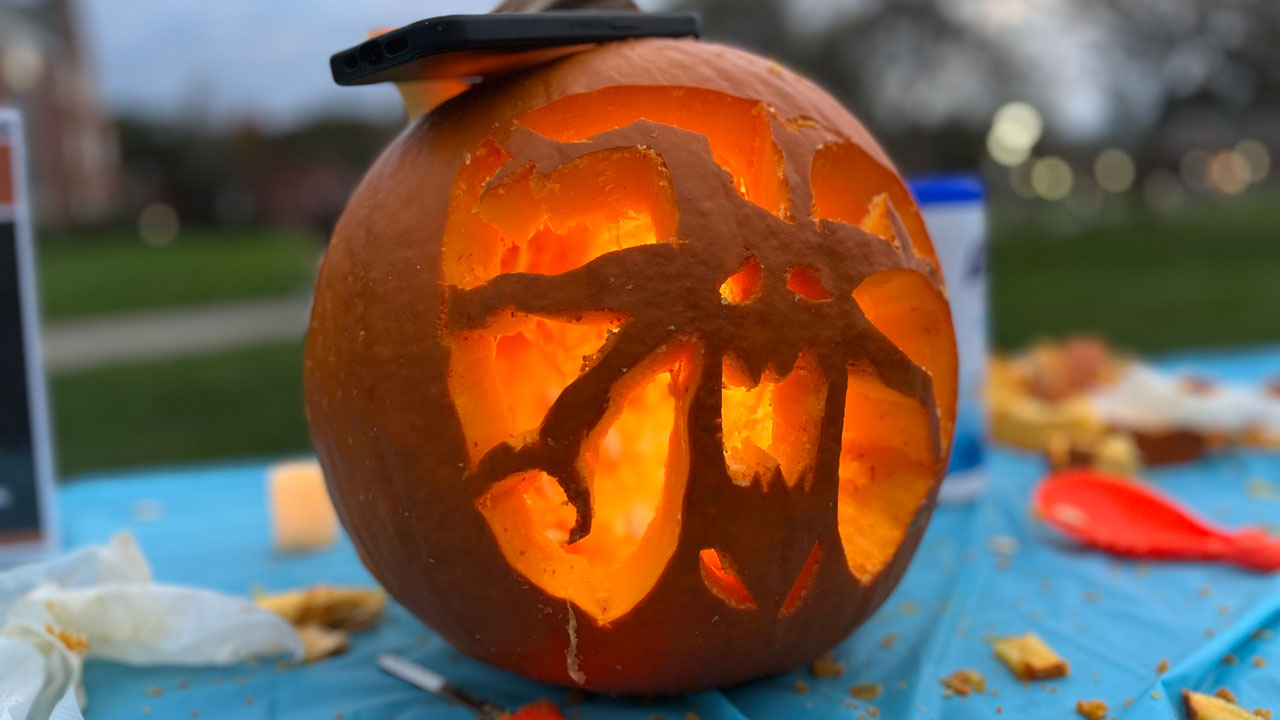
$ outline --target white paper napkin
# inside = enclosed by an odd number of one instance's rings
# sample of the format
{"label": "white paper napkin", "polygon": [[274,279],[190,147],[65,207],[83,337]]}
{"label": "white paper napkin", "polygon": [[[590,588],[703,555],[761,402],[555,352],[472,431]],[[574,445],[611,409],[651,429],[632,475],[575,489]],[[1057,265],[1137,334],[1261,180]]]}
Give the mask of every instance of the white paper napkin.
{"label": "white paper napkin", "polygon": [[295,630],[284,620],[247,600],[201,589],[153,583],[147,562],[129,533],[116,535],[107,546],[88,548],[48,561],[0,572],[0,720],[80,720],[86,702],[81,683],[83,656],[71,647],[85,641],[84,655],[134,665],[232,665],[252,657],[283,656],[300,660],[303,646]]}
{"label": "white paper napkin", "polygon": [[1229,384],[1215,384],[1209,393],[1197,393],[1186,390],[1183,378],[1143,364],[1135,363],[1110,387],[1093,394],[1091,399],[1099,415],[1108,422],[1130,428],[1153,431],[1175,429],[1233,434],[1268,422],[1268,413],[1275,413],[1274,401],[1266,398],[1257,390]]}

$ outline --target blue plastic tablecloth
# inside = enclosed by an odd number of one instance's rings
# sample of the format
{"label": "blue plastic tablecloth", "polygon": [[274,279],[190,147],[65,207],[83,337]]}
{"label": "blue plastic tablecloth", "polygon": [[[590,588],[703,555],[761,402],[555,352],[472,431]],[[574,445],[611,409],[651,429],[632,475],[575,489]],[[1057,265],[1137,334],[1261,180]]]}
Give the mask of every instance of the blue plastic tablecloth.
{"label": "blue plastic tablecloth", "polygon": [[[1280,705],[1280,611],[1280,584],[1271,576],[1206,563],[1149,564],[1106,556],[1074,546],[1028,517],[1028,493],[1045,469],[1035,456],[997,450],[991,456],[989,492],[975,505],[939,508],[908,574],[885,606],[835,651],[846,670],[841,678],[814,679],[805,669],[726,690],[643,703],[598,697],[564,708],[571,718],[683,718],[691,711],[703,719],[861,717],[874,705],[880,718],[1072,718],[1077,699],[1102,699],[1124,720],[1183,717],[1177,694],[1183,687],[1208,691],[1226,685],[1250,708]],[[315,665],[287,668],[268,663],[219,669],[131,668],[91,661],[86,669],[89,720],[112,718],[435,718],[460,720],[470,716],[377,671],[372,660],[378,651],[393,650],[442,671],[463,687],[513,707],[541,697],[564,700],[565,690],[541,686],[461,656],[395,604],[379,627],[355,637],[349,653]],[[365,585],[373,582],[345,540],[330,552],[287,558],[271,553],[263,495],[265,463],[87,478],[64,489],[60,500],[68,545],[100,543],[125,528],[134,532],[161,581],[210,587],[232,593],[292,588],[319,582]],[[1257,492],[1261,481],[1280,483],[1280,455],[1240,451],[1149,474],[1159,486],[1227,526],[1280,523],[1280,499]],[[1069,678],[1023,685],[993,658],[987,637],[1035,630],[1071,662]],[[1228,380],[1254,382],[1280,373],[1280,347],[1228,354],[1167,357],[1165,364]],[[960,668],[975,668],[988,677],[987,694],[944,698],[938,679]],[[884,694],[868,703],[849,696],[854,683],[880,683]],[[1009,542],[991,543],[995,535],[1017,539],[1016,552],[1001,557]],[[1166,658],[1171,669],[1159,676],[1156,667]]]}

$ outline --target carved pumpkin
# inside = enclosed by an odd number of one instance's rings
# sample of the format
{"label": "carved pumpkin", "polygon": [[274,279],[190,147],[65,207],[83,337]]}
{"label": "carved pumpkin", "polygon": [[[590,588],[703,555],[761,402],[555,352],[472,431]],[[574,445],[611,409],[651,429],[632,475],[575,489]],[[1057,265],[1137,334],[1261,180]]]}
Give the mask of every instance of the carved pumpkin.
{"label": "carved pumpkin", "polygon": [[882,150],[856,120],[816,86],[759,57],[697,41],[648,39],[611,44],[469,90],[420,119],[386,150],[357,190],[337,228],[319,278],[306,356],[306,391],[312,434],[339,513],[364,561],[389,592],[461,651],[541,681],[616,692],[676,692],[732,683],[797,666],[835,644],[879,606],[899,579],[923,532],[946,460],[955,407],[955,342],[936,260],[915,204]]}

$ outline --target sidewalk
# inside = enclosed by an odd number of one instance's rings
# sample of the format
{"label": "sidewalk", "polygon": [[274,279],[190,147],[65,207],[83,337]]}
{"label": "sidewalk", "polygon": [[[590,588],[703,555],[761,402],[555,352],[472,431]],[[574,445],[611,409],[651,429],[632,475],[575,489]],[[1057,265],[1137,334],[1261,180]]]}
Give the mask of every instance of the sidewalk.
{"label": "sidewalk", "polygon": [[44,327],[42,338],[45,369],[51,374],[81,371],[114,364],[214,353],[255,345],[302,339],[309,321],[310,297],[287,297],[123,314],[49,323]]}

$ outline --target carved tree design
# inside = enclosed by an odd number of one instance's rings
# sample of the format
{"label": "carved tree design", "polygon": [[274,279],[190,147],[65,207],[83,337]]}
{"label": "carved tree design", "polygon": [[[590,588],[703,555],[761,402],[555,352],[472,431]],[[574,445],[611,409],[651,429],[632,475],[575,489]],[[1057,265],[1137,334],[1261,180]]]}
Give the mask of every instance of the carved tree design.
{"label": "carved tree design", "polygon": [[[896,174],[847,139],[806,119],[778,117],[760,102],[695,88],[623,86],[563,97],[495,130],[468,158],[457,179],[445,234],[443,276],[450,285],[441,332],[453,349],[449,384],[472,454],[466,478],[510,565],[553,596],[570,599],[603,625],[626,613],[668,572],[698,572],[710,591],[739,611],[789,614],[801,605],[820,568],[844,553],[849,574],[867,583],[890,561],[945,463],[954,409],[954,343],[936,259],[914,204]],[[716,518],[729,514],[762,530],[716,535]],[[773,528],[807,537],[779,557]]]}

